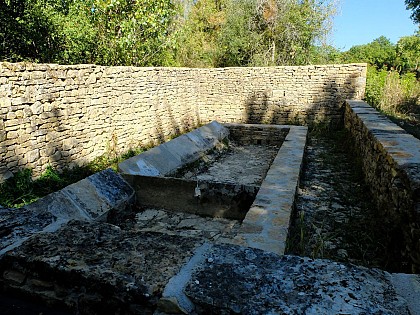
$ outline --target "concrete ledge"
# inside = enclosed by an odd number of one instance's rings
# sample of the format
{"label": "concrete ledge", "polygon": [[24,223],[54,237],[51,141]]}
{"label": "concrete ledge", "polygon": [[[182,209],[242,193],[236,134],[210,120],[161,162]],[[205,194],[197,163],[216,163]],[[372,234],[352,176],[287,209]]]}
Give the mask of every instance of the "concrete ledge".
{"label": "concrete ledge", "polygon": [[132,175],[153,176],[168,176],[184,166],[195,161],[203,155],[209,150],[213,148],[229,135],[229,130],[217,122],[214,121],[193,131],[151,149],[141,154],[121,162],[118,166],[119,171],[124,174]]}
{"label": "concrete ledge", "polygon": [[45,232],[51,232],[55,231],[70,220],[103,221],[107,221],[110,214],[118,216],[121,211],[126,209],[128,205],[134,202],[134,191],[122,177],[110,169],[95,174],[74,184],[70,185],[58,192],[49,195],[29,205],[16,209],[0,209],[0,229],[2,232],[0,236],[0,256],[6,252],[20,245],[27,239],[36,233]]}
{"label": "concrete ledge", "polygon": [[297,187],[299,182],[299,177],[302,165],[307,133],[307,127],[291,126],[289,132],[270,168],[251,207],[244,220],[238,234],[235,238],[234,243],[242,245],[256,248],[280,254],[284,254],[288,233],[290,219]]}
{"label": "concrete ledge", "polygon": [[361,158],[366,180],[370,185],[371,190],[380,209],[389,223],[389,227],[394,230],[398,239],[403,238],[405,242],[401,247],[402,254],[411,262],[413,272],[420,272],[420,170],[420,140],[408,134],[398,126],[364,102],[348,100],[345,106],[345,126],[350,132],[355,143],[355,147]]}

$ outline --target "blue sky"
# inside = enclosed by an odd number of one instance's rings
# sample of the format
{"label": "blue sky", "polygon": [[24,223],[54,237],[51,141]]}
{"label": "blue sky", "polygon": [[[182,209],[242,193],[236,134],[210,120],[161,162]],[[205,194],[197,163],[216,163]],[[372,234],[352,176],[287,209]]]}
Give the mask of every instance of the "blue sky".
{"label": "blue sky", "polygon": [[391,42],[396,43],[400,37],[405,36],[413,35],[418,28],[418,26],[414,24],[410,18],[411,11],[405,9],[404,0],[340,0],[339,10],[337,15],[334,19],[334,23],[330,43],[338,49],[345,51],[353,46],[368,43],[382,35],[391,40]]}

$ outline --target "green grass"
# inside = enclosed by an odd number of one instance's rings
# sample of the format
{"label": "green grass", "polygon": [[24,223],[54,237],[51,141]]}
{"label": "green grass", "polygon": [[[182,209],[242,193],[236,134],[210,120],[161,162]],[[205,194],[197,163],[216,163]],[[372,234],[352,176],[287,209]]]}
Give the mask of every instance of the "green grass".
{"label": "green grass", "polygon": [[140,148],[126,152],[118,157],[114,154],[105,154],[95,159],[86,165],[82,166],[78,166],[71,168],[66,168],[60,172],[49,165],[45,171],[35,180],[32,179],[32,169],[25,169],[19,170],[13,177],[0,184],[0,205],[5,207],[12,208],[20,207],[33,202],[51,193],[59,190],[71,184],[79,181],[95,173],[108,168],[113,168],[116,172],[118,163],[133,156],[140,154],[146,148]]}

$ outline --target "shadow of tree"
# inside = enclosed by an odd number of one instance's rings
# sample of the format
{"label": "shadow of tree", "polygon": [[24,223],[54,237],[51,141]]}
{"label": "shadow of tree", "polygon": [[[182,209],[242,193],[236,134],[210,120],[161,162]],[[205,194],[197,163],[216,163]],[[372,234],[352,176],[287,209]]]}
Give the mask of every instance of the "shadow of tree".
{"label": "shadow of tree", "polygon": [[311,127],[321,125],[333,129],[342,128],[343,124],[344,112],[343,104],[346,99],[361,98],[362,96],[358,91],[358,86],[359,74],[353,74],[346,78],[343,82],[337,84],[338,78],[334,76],[329,77],[318,89],[306,90],[305,86],[299,91],[282,90],[275,87],[261,91],[252,92],[247,98],[245,104],[245,122],[255,124],[281,124],[306,125]]}

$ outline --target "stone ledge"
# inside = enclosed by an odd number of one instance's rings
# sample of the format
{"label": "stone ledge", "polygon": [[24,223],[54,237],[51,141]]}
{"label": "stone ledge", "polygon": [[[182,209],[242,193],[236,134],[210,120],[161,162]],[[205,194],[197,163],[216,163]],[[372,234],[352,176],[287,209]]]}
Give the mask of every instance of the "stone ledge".
{"label": "stone ledge", "polygon": [[19,292],[45,301],[51,305],[64,306],[79,314],[107,313],[150,314],[158,312],[193,314],[228,313],[255,314],[269,313],[328,314],[378,314],[409,315],[409,307],[414,307],[404,297],[410,298],[406,293],[396,290],[392,281],[394,276],[383,271],[319,259],[315,260],[294,256],[282,256],[257,249],[229,244],[211,245],[195,238],[175,236],[159,233],[126,231],[106,223],[73,221],[54,233],[41,233],[28,240],[21,246],[9,252],[0,259],[0,285],[3,290]]}
{"label": "stone ledge", "polygon": [[184,166],[198,159],[208,151],[214,148],[224,139],[229,135],[229,130],[217,122],[214,121],[193,131],[178,137],[122,162],[118,166],[119,171],[124,174],[131,175],[154,176],[168,176]]}

